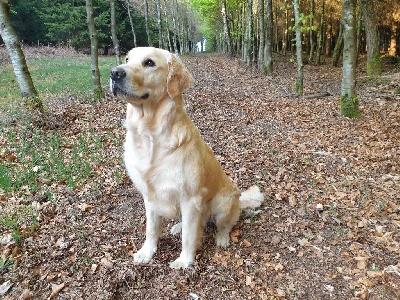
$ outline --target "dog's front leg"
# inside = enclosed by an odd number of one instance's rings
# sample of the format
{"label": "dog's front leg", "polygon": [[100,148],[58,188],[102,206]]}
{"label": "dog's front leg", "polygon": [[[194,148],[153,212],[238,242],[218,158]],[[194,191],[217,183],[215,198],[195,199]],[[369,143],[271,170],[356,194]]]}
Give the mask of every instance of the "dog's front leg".
{"label": "dog's front leg", "polygon": [[142,247],[138,252],[134,254],[134,261],[137,263],[148,263],[152,258],[157,249],[158,242],[161,232],[161,217],[153,211],[150,207],[146,206],[146,238],[144,243]]}
{"label": "dog's front leg", "polygon": [[195,258],[196,250],[200,244],[201,238],[201,229],[202,213],[200,209],[201,205],[197,202],[201,202],[201,197],[193,198],[186,203],[181,203],[182,223],[182,250],[180,256],[174,261],[170,263],[170,267],[177,269],[186,268],[190,266],[194,262]]}

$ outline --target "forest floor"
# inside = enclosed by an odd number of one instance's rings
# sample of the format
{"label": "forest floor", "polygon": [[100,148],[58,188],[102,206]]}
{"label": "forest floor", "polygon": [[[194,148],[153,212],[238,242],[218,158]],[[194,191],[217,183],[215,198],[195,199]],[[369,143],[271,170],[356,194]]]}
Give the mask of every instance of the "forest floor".
{"label": "forest floor", "polygon": [[[107,159],[91,163],[92,180],[72,189],[64,181],[56,182],[38,176],[35,181],[54,195],[52,200],[42,187],[36,193],[24,188],[18,192],[0,194],[0,216],[4,218],[0,228],[0,285],[3,289],[3,299],[344,299],[400,299],[400,86],[398,65],[385,65],[385,74],[370,81],[363,72],[366,66],[360,63],[358,91],[362,116],[358,121],[339,116],[339,100],[341,69],[326,65],[305,65],[305,97],[299,98],[293,94],[295,68],[286,57],[275,55],[273,77],[262,76],[255,70],[246,66],[239,60],[216,54],[201,54],[183,58],[197,82],[185,95],[187,112],[213,150],[227,173],[242,190],[257,183],[265,193],[265,203],[256,211],[244,213],[231,234],[231,246],[223,249],[214,245],[215,228],[211,225],[206,228],[202,247],[198,252],[195,264],[187,270],[173,270],[167,265],[180,254],[180,238],[167,233],[174,222],[167,219],[157,253],[149,265],[134,265],[132,255],[144,242],[145,213],[142,199],[125,174],[121,157],[124,130],[121,124],[124,117],[125,104],[109,96],[105,100],[95,104],[83,103],[76,99],[48,101],[48,116],[45,122],[24,122],[23,117],[15,117],[4,125],[4,132],[15,132],[14,136],[23,136],[35,147],[27,132],[38,131],[44,136],[56,133],[72,141],[60,145],[66,156],[76,140],[83,136],[99,140]],[[34,218],[20,219],[20,240],[13,239],[13,229],[5,225],[6,217],[28,205]],[[19,160],[2,136],[0,162],[18,164]]]}

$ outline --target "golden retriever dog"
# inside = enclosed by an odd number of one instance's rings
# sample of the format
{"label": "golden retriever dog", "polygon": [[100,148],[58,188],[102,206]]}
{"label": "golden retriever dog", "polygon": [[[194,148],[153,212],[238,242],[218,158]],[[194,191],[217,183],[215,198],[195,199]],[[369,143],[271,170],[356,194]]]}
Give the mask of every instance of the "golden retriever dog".
{"label": "golden retriever dog", "polygon": [[186,114],[183,105],[182,93],[189,89],[193,81],[191,74],[176,56],[165,50],[149,47],[141,47],[130,50],[126,58],[126,63],[111,69],[110,88],[115,96],[127,102],[126,123],[126,140],[124,146],[124,161],[130,178],[143,197],[146,211],[146,237],[143,246],[134,256],[135,263],[149,263],[157,249],[159,238],[162,232],[162,218],[180,218],[182,222],[172,227],[171,232],[175,234],[182,232],[182,250],[180,256],[169,265],[173,268],[186,268],[194,263],[196,251],[200,245],[202,228],[210,219],[215,222],[217,230],[215,241],[218,246],[227,247],[230,241],[230,231],[239,219],[240,211],[245,201],[255,200],[258,206],[264,198],[259,189],[254,187],[243,193],[241,202],[239,189],[224,172],[209,146],[203,141],[198,130]]}

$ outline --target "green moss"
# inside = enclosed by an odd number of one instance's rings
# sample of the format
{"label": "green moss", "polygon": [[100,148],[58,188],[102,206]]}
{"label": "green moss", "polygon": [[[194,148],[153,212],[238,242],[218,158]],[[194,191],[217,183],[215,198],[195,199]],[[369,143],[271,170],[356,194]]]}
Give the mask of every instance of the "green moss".
{"label": "green moss", "polygon": [[382,71],[382,63],[381,59],[379,55],[377,55],[369,62],[367,62],[367,75],[371,76],[380,75],[381,75]]}
{"label": "green moss", "polygon": [[361,118],[361,114],[359,110],[359,104],[358,99],[356,96],[352,98],[348,98],[348,96],[346,95],[341,95],[340,100],[340,112],[342,116],[350,118],[355,119]]}
{"label": "green moss", "polygon": [[298,96],[302,96],[303,94],[303,86],[296,78],[295,85],[295,91]]}

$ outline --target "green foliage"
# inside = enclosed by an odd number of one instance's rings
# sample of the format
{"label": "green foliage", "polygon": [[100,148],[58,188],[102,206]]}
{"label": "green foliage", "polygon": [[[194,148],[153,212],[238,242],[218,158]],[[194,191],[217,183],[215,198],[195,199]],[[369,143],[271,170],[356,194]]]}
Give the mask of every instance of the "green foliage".
{"label": "green foliage", "polygon": [[[35,45],[39,43],[44,44],[67,44],[73,46],[75,49],[89,51],[90,47],[90,40],[86,20],[86,15],[85,0],[76,0],[72,1],[58,0],[11,0],[12,7],[11,22],[19,38],[25,43]],[[98,0],[94,2],[94,9],[95,23],[99,45],[99,48],[103,49],[105,53],[112,47],[112,43],[110,29],[110,5],[109,0]],[[130,49],[134,46],[131,28],[126,10],[122,5],[122,1],[116,1],[116,12],[117,34],[120,40],[120,46],[122,51],[126,51]],[[147,39],[144,26],[144,15],[131,9],[132,17],[138,45],[143,46],[147,45]],[[154,44],[158,43],[157,27],[155,20],[151,20],[150,25],[152,39]]]}

